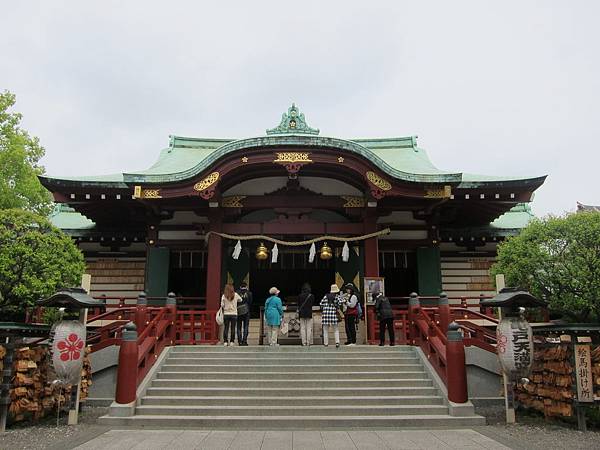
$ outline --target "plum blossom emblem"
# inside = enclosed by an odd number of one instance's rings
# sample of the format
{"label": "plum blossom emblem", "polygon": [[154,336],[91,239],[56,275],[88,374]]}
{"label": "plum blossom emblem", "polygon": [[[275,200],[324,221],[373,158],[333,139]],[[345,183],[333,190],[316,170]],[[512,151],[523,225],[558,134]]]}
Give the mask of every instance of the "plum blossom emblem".
{"label": "plum blossom emblem", "polygon": [[75,333],[71,333],[67,338],[62,340],[58,342],[57,347],[60,353],[60,357],[61,361],[79,360],[81,356],[81,351],[84,346],[83,340]]}

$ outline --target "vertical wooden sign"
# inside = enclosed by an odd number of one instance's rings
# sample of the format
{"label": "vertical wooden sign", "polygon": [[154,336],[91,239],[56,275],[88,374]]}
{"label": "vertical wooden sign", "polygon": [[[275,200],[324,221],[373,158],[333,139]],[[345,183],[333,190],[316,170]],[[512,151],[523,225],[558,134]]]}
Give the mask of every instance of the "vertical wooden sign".
{"label": "vertical wooden sign", "polygon": [[590,350],[590,344],[575,344],[575,351],[576,374],[577,388],[577,398],[579,402],[593,402],[594,400],[593,384],[592,379],[592,370]]}

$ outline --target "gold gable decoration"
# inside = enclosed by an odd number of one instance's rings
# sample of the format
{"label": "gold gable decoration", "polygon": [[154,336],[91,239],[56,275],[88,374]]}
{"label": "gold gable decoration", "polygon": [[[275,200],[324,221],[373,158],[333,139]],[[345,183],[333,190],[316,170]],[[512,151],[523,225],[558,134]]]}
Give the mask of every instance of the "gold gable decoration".
{"label": "gold gable decoration", "polygon": [[276,154],[277,158],[272,162],[277,163],[296,163],[300,162],[305,163],[311,163],[312,161],[308,152],[278,152]]}
{"label": "gold gable decoration", "polygon": [[447,185],[441,187],[431,187],[425,189],[424,198],[451,198],[451,186]]}
{"label": "gold gable decoration", "polygon": [[236,196],[232,196],[224,197],[222,200],[222,207],[227,208],[242,208],[243,206],[242,202],[241,201],[246,198],[246,196],[240,195]]}
{"label": "gold gable decoration", "polygon": [[343,206],[345,208],[361,208],[365,207],[365,201],[364,197],[358,196],[341,196],[341,198],[345,200],[345,202]]}
{"label": "gold gable decoration", "polygon": [[199,191],[201,191],[200,192],[205,190],[214,184],[218,181],[220,176],[219,172],[213,172],[206,177],[202,180],[194,185],[194,190]]}
{"label": "gold gable decoration", "polygon": [[134,192],[133,197],[136,199],[159,199],[163,197],[160,194],[160,189],[142,189],[142,187],[138,185],[134,186]]}
{"label": "gold gable decoration", "polygon": [[383,191],[388,191],[392,189],[392,188],[391,184],[372,171],[367,171],[366,174],[366,178],[375,186]]}

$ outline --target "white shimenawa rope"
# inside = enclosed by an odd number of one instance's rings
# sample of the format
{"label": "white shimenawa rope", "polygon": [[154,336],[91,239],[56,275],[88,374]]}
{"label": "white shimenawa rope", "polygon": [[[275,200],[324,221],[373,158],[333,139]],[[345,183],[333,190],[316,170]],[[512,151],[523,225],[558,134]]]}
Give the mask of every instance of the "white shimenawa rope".
{"label": "white shimenawa rope", "polygon": [[359,236],[349,237],[348,238],[344,237],[327,235],[303,241],[286,241],[263,235],[234,235],[212,231],[207,232],[205,236],[205,241],[207,241],[212,234],[228,239],[241,241],[254,240],[268,241],[277,244],[285,246],[303,246],[312,244],[323,241],[352,242],[360,241],[389,234],[391,230],[388,228],[375,232]]}

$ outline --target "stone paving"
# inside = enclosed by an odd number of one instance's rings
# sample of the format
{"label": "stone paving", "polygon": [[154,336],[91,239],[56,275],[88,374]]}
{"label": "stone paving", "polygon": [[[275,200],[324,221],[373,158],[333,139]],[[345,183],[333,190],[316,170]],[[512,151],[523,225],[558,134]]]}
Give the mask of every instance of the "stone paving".
{"label": "stone paving", "polygon": [[509,448],[486,436],[470,429],[448,430],[361,431],[233,431],[159,430],[110,430],[75,448],[88,450],[129,449],[213,449],[234,450],[238,449],[249,450],[312,450],[317,449],[332,450],[367,449],[371,450],[388,449],[505,449]]}

